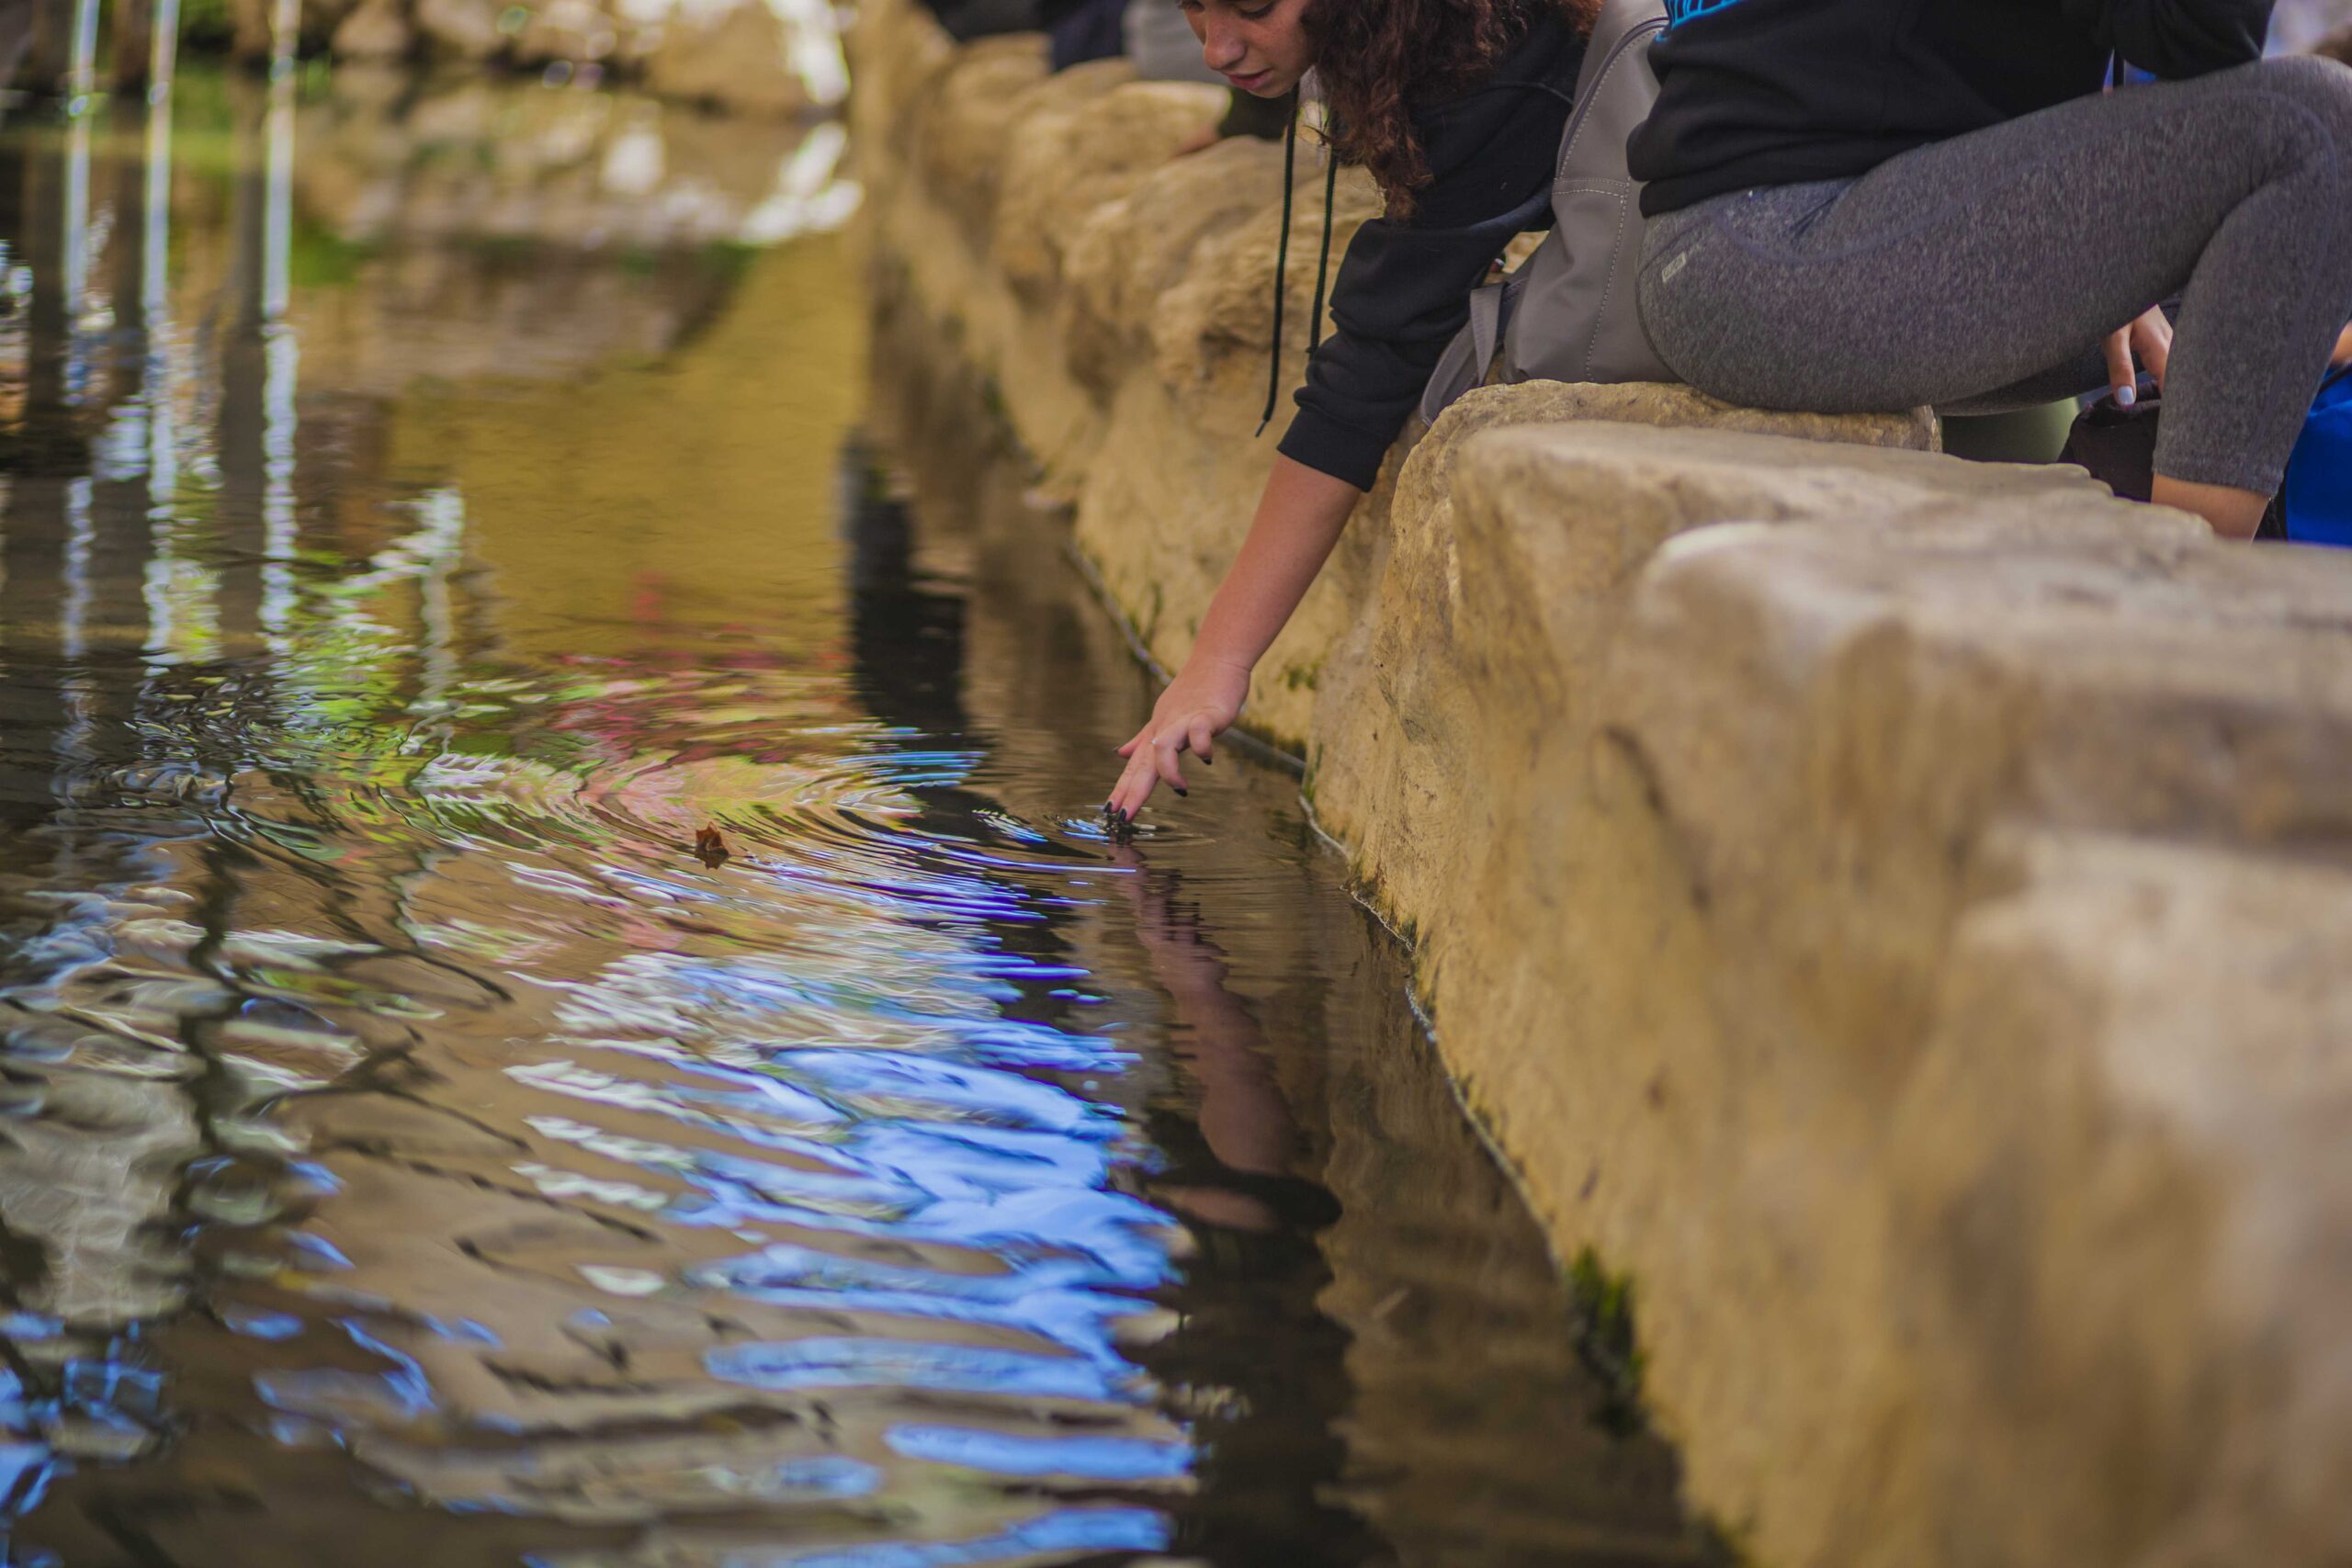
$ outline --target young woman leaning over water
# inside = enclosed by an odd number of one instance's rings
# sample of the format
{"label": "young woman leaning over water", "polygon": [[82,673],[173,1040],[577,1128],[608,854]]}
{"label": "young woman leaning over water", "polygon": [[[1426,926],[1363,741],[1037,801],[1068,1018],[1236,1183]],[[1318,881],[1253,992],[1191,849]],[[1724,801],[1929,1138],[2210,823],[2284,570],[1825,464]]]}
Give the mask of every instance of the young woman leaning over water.
{"label": "young woman leaning over water", "polygon": [[[1701,390],[1749,406],[1853,412],[1924,404],[1961,413],[2047,401],[2111,384],[2128,403],[2136,355],[2165,388],[2153,500],[2200,513],[2224,537],[2251,537],[2280,478],[2324,368],[2352,312],[2352,70],[2314,58],[2260,61],[2272,5],[2262,0],[1668,0],[1671,28],[1651,51],[1661,96],[1629,149],[1647,219],[1640,295],[1643,326],[1666,364]],[[2177,339],[2158,303],[2178,299]],[[2103,92],[2128,73],[2157,79]]]}
{"label": "young woman leaning over water", "polygon": [[1210,65],[1239,89],[1265,99],[1286,97],[1312,68],[1330,114],[1336,155],[1369,169],[1387,198],[1387,213],[1359,229],[1338,272],[1331,296],[1332,335],[1319,343],[1245,542],[1208,608],[1189,660],[1157,702],[1151,720],[1120,752],[1128,759],[1108,808],[1130,819],[1161,782],[1184,791],[1178,753],[1189,750],[1209,762],[1215,737],[1233,723],[1247,694],[1251,670],[1300,602],[1419,399],[1445,347],[1468,316],[1468,296],[1512,235],[1542,219],[1597,0],[1179,0]]}

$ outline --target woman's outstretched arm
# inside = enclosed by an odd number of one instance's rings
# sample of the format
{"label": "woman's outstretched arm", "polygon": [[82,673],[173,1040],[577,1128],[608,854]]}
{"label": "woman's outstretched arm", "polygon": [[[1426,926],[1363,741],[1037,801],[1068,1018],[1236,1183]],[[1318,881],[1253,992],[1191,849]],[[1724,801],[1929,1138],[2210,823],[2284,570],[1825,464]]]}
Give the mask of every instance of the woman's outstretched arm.
{"label": "woman's outstretched arm", "polygon": [[1150,720],[1118,752],[1128,761],[1107,806],[1124,818],[1133,818],[1162,781],[1182,795],[1187,788],[1177,757],[1188,749],[1210,763],[1215,738],[1234,722],[1247,695],[1251,671],[1297,606],[1334,547],[1363,491],[1288,457],[1278,456],[1243,545],[1212,600],[1189,659],[1156,703]]}

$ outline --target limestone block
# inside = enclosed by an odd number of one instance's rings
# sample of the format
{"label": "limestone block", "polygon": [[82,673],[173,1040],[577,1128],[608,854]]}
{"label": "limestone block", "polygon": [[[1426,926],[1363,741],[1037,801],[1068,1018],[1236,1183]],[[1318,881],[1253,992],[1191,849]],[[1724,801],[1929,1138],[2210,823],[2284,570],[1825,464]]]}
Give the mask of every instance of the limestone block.
{"label": "limestone block", "polygon": [[235,58],[246,61],[261,61],[270,58],[273,46],[273,7],[265,0],[228,0],[227,8],[232,28],[232,51]]}
{"label": "limestone block", "polygon": [[356,61],[386,61],[404,58],[415,44],[415,37],[400,0],[367,0],[344,19],[332,35],[331,50],[337,58]]}
{"label": "limestone block", "polygon": [[913,124],[910,163],[927,195],[963,223],[975,247],[985,253],[992,220],[1006,139],[1022,112],[1025,90],[1043,83],[1048,75],[1044,36],[1021,33],[980,39],[954,51],[942,71],[906,110]]}
{"label": "limestone block", "polygon": [[[1567,383],[1540,380],[1476,389],[1457,400],[1418,442],[1399,475],[1396,515],[1420,547],[1450,550],[1456,458],[1466,442],[1483,432],[1509,427],[1609,422],[1654,427],[1747,433],[1866,446],[1935,452],[1939,446],[1939,424],[1930,410],[1859,416],[1769,412],[1728,404],[1687,386],[1648,383],[1610,384]],[[1448,558],[1441,566],[1449,576],[1454,569]]]}
{"label": "limestone block", "polygon": [[958,53],[957,46],[917,0],[863,0],[844,40],[855,87],[848,102],[854,147],[861,160],[883,155],[899,162],[909,154],[915,106],[925,85],[944,72]]}
{"label": "limestone block", "polygon": [[[918,300],[934,337],[948,337],[972,369],[990,379],[1015,433],[1042,468],[1046,494],[1073,494],[1102,422],[1101,404],[1068,378],[1049,315],[1025,310],[990,259],[998,167],[984,152],[1032,113],[1073,106],[1128,80],[1118,62],[1046,77],[1042,39],[1034,34],[950,48],[934,22],[904,0],[877,0],[861,15],[852,40],[856,59],[865,60],[907,40],[918,56],[938,44],[940,64],[926,73],[891,69],[862,77],[851,108],[859,173],[869,193],[858,220],[887,265],[884,291]],[[939,185],[933,171],[944,166],[956,186]],[[902,105],[887,95],[899,90],[910,95]]]}
{"label": "limestone block", "polygon": [[518,64],[541,65],[551,62],[600,63],[615,58],[622,48],[624,28],[597,0],[546,0],[533,8],[528,19],[514,38],[512,52]]}
{"label": "limestone block", "polygon": [[992,197],[987,230],[976,232],[976,243],[982,257],[993,257],[995,234],[1004,225],[995,204],[1002,199],[1017,138],[1032,125],[1057,123],[1115,90],[1135,83],[1134,66],[1123,58],[1088,62],[1060,72],[1047,72],[1018,89],[993,144],[994,166],[989,175]]}
{"label": "limestone block", "polygon": [[[1359,634],[1325,682],[1314,724],[1324,741],[1314,783],[1317,807],[1398,908],[1427,920],[1484,850],[1430,825],[1494,793],[1494,780],[1523,777],[1530,756],[1557,736],[1588,730],[1626,586],[1668,537],[1712,523],[1870,517],[1881,527],[1904,515],[1947,514],[1976,502],[2015,505],[2060,526],[2089,511],[2112,520],[2117,502],[2077,470],[1977,465],[1865,446],[1828,454],[1815,443],[1701,430],[1655,430],[1618,424],[1542,424],[1487,431],[1455,453],[1451,482],[1442,480],[1447,424],[1504,403],[1491,393],[1448,414],[1405,468],[1384,562]],[[2199,526],[2185,516],[2140,507],[2122,513],[2151,540],[2190,538]],[[1510,818],[1499,804],[1462,818],[1478,834]],[[1441,984],[1446,949],[1441,942],[1426,954],[1430,987]],[[1446,504],[1429,505],[1431,482],[1444,483]]]}
{"label": "limestone block", "polygon": [[1058,318],[1074,375],[1107,400],[1119,381],[1150,358],[1150,330],[1164,296],[1189,273],[1197,246],[1254,212],[1276,206],[1281,198],[1281,148],[1261,139],[1228,138],[1198,152],[1163,162],[1145,174],[1126,195],[1096,207],[1069,241],[1064,253]]}
{"label": "limestone block", "polygon": [[[2304,1103],[2342,1099],[2320,1041],[2340,1036],[2314,931],[2346,917],[2342,872],[2284,860],[2352,838],[2352,562],[2312,553],[2221,548],[2188,517],[2116,502],[2078,475],[1732,434],[1592,424],[1495,430],[1459,446],[1447,541],[1424,538],[1404,479],[1363,678],[1325,686],[1316,806],[1421,937],[1422,982],[1451,1064],[1514,1156],[1561,1246],[1597,1245],[1639,1280],[1654,1400],[1684,1446],[1692,1494],[1775,1563],[2333,1562],[2346,1526],[2317,1476],[2340,1467],[2352,1402],[2327,1380],[2289,1392],[2273,1368],[2333,1366],[2320,1323],[2341,1316],[2343,1280],[2307,1261],[2352,1224],[2318,1156],[2276,1172],[2277,1203],[2243,1198],[2259,1148],[2298,1127]],[[2285,1077],[2209,1095],[2198,1075],[2240,1073],[2238,1019],[2256,1020]],[[2090,908],[2135,911],[2155,948],[2133,953]],[[2143,1056],[2143,1019],[2171,1007],[2167,1055]],[[2186,911],[2218,900],[2242,911],[2229,921]]]}
{"label": "limestone block", "polygon": [[[2341,1562],[2352,1554],[2352,1520],[2341,1483],[2352,1470],[2352,1362],[2341,1327],[2351,1309],[2352,1177],[2340,1155],[2352,1110],[2352,1001],[2341,959],[2352,936],[2352,879],[2335,864],[2131,836],[2017,833],[2000,846],[2005,889],[1970,908],[1958,924],[1934,1027],[1888,1122],[1888,1142],[1905,1150],[1890,1206],[1890,1234],[1916,1239],[1883,1307],[1939,1354],[1903,1367],[1919,1470],[1934,1483],[1923,1534],[1970,1542],[1984,1560],[2187,1564]],[[1984,1427],[1936,1418],[1944,1410],[1998,1417],[2001,1441],[1984,1442]]]}
{"label": "limestone block", "polygon": [[[1839,681],[1907,679],[1951,649],[1973,693],[2004,692],[1997,729],[1960,746],[1951,711],[1939,711],[1942,731],[1917,741],[1985,760],[2006,797],[2039,822],[2286,850],[2352,835],[2352,562],[2335,551],[2223,551],[2178,515],[2098,501],[2073,518],[1972,510],[1948,519],[1891,518],[1861,556],[1811,528],[1742,547],[1736,592],[1702,537],[1664,574],[1683,619],[1740,614],[1766,572],[1792,626],[1759,634],[1810,653],[1826,637],[1860,637],[1847,624],[1901,624],[1900,641],[1876,629],[1871,667]],[[1657,705],[1727,699],[1756,748],[1801,742],[1773,717],[1757,684],[1723,694],[1664,659],[1625,660],[1612,672],[1611,703]],[[1916,686],[1893,698],[1871,744],[1883,752],[1907,739],[1925,692]],[[1736,803],[1751,840],[1768,819],[1786,823],[1799,803],[1747,790]],[[1858,822],[1881,810],[1858,793],[1886,782],[1854,776],[1854,789],[1815,807]],[[1659,625],[1666,591],[1654,585],[1641,600],[1646,627]],[[1684,760],[1660,752],[1651,758],[1666,790]],[[1964,795],[1948,761],[1939,799],[1953,805]],[[1689,600],[1701,580],[1716,594],[1703,609]]]}
{"label": "limestone block", "polygon": [[1219,89],[1191,83],[1124,81],[1105,93],[1027,116],[1008,139],[995,227],[995,261],[1017,290],[1046,307],[1060,278],[1063,253],[1100,206],[1125,196],[1154,169],[1169,161],[1188,140],[1212,128],[1225,110],[1229,95]]}
{"label": "limestone block", "polygon": [[361,0],[300,0],[299,10],[299,27],[301,51],[306,53],[329,46],[333,36],[358,7]]}
{"label": "limestone block", "polygon": [[[1265,393],[1281,220],[1280,200],[1199,243],[1184,277],[1166,292],[1152,325],[1153,367],[1189,419],[1210,434],[1249,436],[1257,429]],[[1303,382],[1322,228],[1323,170],[1320,149],[1303,141],[1294,184],[1291,248],[1284,289],[1284,352],[1278,420],[1287,422],[1290,392]],[[1383,208],[1368,173],[1350,168],[1338,180],[1329,243],[1334,271],[1356,229]]]}
{"label": "limestone block", "polygon": [[487,60],[498,54],[505,44],[505,36],[499,28],[499,17],[505,7],[502,0],[414,0],[413,16],[416,29],[434,54],[470,62]]}
{"label": "limestone block", "polygon": [[[1769,1152],[1810,1145],[1811,1163],[1770,1159],[1770,1209],[1714,1214],[1751,1302],[1780,1302],[1838,1348],[1758,1378],[1754,1359],[1705,1375],[1683,1420],[1716,1494],[1745,1498],[1788,1562],[1951,1560],[1956,1541],[1986,1562],[2330,1562],[2352,1548],[2352,1515],[2323,1482],[2352,1462],[2352,1402],[2335,1324],[2352,1302],[2339,1240],[2352,1231],[2352,1195],[2321,1129],[2347,1108],[2341,965],[2322,956],[2352,908],[2352,564],[2322,553],[2230,551],[2102,502],[2065,521],[1986,511],[1948,519],[1711,530],[1668,547],[1642,581],[1604,687],[1602,727],[1633,756],[1709,940],[1713,1041],[1664,1070],[1694,1100],[1713,1146],[1749,1152],[1714,1173],[1718,1190],[1760,1191]],[[1815,1483],[1789,1489],[1757,1455],[1701,1457],[1710,1426],[1754,1427],[1769,1405],[1810,1435]]]}
{"label": "limestone block", "polygon": [[1503,426],[1603,421],[1656,427],[1718,430],[1920,451],[1939,450],[1937,424],[1930,410],[1861,416],[1770,412],[1731,405],[1688,386],[1652,383],[1597,384],[1537,380],[1475,389],[1452,404],[1418,448],[1409,482],[1414,496],[1437,501],[1450,486],[1453,459],[1463,444],[1481,432]]}
{"label": "limestone block", "polygon": [[[1401,909],[1416,909],[1452,875],[1449,845],[1426,824],[1434,804],[1475,795],[1483,760],[1464,729],[1474,719],[1473,697],[1493,676],[1454,634],[1461,607],[1460,462],[1466,446],[1523,434],[1526,443],[1498,449],[1479,492],[1544,519],[1504,547],[1527,555],[1503,570],[1549,592],[1523,635],[1543,636],[1542,622],[1556,615],[1571,647],[1597,646],[1610,587],[1679,529],[1725,519],[1820,515],[1884,501],[1890,487],[1914,506],[1949,499],[1960,484],[2028,496],[2107,494],[2075,469],[1996,468],[1924,460],[1924,454],[1866,449],[1931,445],[1935,424],[1926,414],[1864,416],[1782,415],[1730,408],[1686,388],[1532,383],[1476,389],[1448,409],[1403,464],[1362,617],[1322,682],[1314,726],[1325,737],[1314,782],[1317,809],[1345,834]],[[1570,700],[1548,673],[1526,699],[1530,705]],[[1634,421],[1680,427],[1683,434],[1634,432]],[[1610,457],[1588,462],[1577,455],[1596,440]],[[1797,440],[1724,438],[1774,430]],[[1853,445],[1828,460],[1812,443]]]}
{"label": "limestone block", "polygon": [[644,65],[644,85],[662,96],[764,115],[797,113],[817,99],[794,51],[800,42],[768,0],[705,0],[699,5],[678,5],[661,26],[661,40]]}

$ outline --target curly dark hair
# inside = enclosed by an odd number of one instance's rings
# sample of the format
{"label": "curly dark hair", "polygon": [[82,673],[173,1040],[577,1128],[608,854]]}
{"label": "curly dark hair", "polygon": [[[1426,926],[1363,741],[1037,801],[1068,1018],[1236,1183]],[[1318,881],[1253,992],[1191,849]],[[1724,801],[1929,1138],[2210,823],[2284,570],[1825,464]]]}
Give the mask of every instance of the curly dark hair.
{"label": "curly dark hair", "polygon": [[1430,178],[1411,115],[1416,107],[1472,87],[1520,42],[1546,8],[1565,12],[1580,33],[1589,31],[1600,0],[1314,0],[1303,19],[1315,51],[1317,73],[1331,115],[1334,143],[1341,161],[1367,167],[1385,195],[1392,215],[1409,214],[1415,191]]}

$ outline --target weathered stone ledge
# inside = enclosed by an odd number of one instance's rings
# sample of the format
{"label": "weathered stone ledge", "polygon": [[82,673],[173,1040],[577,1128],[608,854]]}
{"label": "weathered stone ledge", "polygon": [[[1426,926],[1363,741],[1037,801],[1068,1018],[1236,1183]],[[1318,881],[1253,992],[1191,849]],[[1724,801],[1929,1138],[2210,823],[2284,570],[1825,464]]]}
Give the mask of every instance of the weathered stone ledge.
{"label": "weathered stone ledge", "polygon": [[[1650,1402],[1685,1450],[1690,1496],[1769,1563],[2323,1564],[2352,1554],[2352,557],[2216,545],[2188,517],[2118,502],[2072,470],[1984,468],[1933,455],[1926,422],[1760,416],[1669,389],[1532,386],[1474,393],[1392,468],[1253,691],[1250,722],[1309,758],[1311,799],[1377,903],[1416,940],[1418,977],[1450,1066],[1511,1157],[1563,1254],[1589,1247],[1636,1280]],[[1048,77],[1034,38],[953,48],[909,0],[866,0],[854,42],[853,116],[880,258],[962,356],[989,374],[1049,488],[1074,503],[1078,545],[1154,658],[1175,666],[1246,524],[1274,439],[1250,440],[1262,400],[1281,151],[1247,142],[1168,158],[1219,109],[1216,93],[1132,81],[1114,64]],[[1336,251],[1372,197],[1345,179]],[[1314,238],[1320,180],[1299,180],[1299,231]],[[1313,279],[1294,268],[1291,320],[1304,321]]]}

